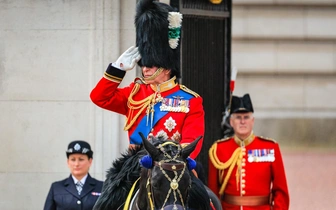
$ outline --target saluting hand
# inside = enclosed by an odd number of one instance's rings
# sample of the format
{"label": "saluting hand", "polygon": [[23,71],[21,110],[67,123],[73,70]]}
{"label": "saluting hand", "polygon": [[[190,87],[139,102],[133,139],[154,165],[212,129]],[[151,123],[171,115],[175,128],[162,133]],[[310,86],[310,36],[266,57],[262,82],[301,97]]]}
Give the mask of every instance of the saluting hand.
{"label": "saluting hand", "polygon": [[117,61],[112,64],[113,66],[122,70],[127,71],[133,69],[135,65],[141,58],[141,56],[138,50],[138,47],[131,46],[131,47],[124,52],[117,60]]}

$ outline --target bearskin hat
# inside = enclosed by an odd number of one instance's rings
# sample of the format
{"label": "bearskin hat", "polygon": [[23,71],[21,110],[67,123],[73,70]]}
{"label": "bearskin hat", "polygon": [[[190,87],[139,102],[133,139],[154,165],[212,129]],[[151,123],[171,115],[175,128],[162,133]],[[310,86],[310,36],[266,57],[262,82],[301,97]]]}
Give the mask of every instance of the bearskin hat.
{"label": "bearskin hat", "polygon": [[152,66],[161,67],[167,69],[171,69],[172,76],[180,77],[180,45],[179,41],[181,29],[182,15],[174,8],[169,5],[155,1],[149,0],[140,0],[137,5],[135,18],[136,36],[136,44],[142,58],[138,63],[139,66],[143,66],[154,67]]}

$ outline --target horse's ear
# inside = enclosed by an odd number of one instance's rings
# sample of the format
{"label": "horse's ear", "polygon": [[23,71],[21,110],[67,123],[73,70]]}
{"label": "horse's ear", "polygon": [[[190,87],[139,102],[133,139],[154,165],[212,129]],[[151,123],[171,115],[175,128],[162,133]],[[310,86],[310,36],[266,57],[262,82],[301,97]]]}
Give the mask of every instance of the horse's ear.
{"label": "horse's ear", "polygon": [[144,147],[146,150],[150,155],[150,156],[154,158],[155,157],[159,154],[159,152],[157,148],[153,145],[152,145],[150,141],[148,141],[144,135],[142,134],[144,133],[139,132],[140,136],[141,136]]}
{"label": "horse's ear", "polygon": [[183,159],[185,159],[190,155],[192,151],[194,151],[195,148],[197,144],[202,137],[203,136],[200,136],[197,138],[191,143],[184,148],[182,150],[182,155],[181,155]]}

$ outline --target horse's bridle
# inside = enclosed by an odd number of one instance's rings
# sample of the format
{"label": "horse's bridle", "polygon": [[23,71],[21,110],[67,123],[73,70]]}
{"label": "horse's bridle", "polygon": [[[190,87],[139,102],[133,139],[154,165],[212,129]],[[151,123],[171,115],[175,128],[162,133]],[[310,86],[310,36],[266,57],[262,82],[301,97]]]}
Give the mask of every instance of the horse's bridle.
{"label": "horse's bridle", "polygon": [[[186,169],[186,162],[177,159],[180,155],[181,147],[182,146],[177,143],[169,141],[159,145],[158,146],[157,148],[161,150],[161,151],[167,159],[166,159],[159,161],[154,161],[154,166],[159,167],[159,168],[162,173],[170,183],[170,188],[167,193],[167,195],[163,204],[161,208],[162,209],[164,210],[167,206],[165,206],[165,205],[169,198],[172,193],[173,193],[174,197],[174,201],[173,208],[171,209],[176,210],[185,209],[185,206],[182,195],[179,189],[179,182],[184,174]],[[150,202],[151,210],[154,210],[154,200],[153,191],[152,187],[150,183],[150,175],[151,171],[149,169],[148,173],[148,177],[146,186],[149,202]],[[169,145],[167,144],[172,144],[172,145],[177,147],[178,148],[178,152],[172,157],[164,150],[164,146]],[[170,178],[166,172],[167,171],[171,171],[175,174],[174,178]],[[178,194],[182,206],[176,204],[177,200],[177,196]],[[181,171],[180,175],[176,172]],[[172,205],[167,205],[170,206]]]}

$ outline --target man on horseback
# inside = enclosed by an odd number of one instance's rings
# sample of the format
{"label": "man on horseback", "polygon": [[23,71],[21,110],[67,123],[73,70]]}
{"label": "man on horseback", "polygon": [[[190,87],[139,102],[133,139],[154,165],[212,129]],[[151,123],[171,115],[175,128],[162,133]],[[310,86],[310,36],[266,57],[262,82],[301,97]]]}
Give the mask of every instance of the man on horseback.
{"label": "man on horseback", "polygon": [[[127,118],[124,130],[128,131],[131,146],[141,144],[141,139],[138,134],[139,130],[147,136],[151,135],[158,136],[167,136],[183,145],[188,144],[199,136],[204,136],[204,112],[201,96],[182,85],[179,85],[177,81],[180,77],[180,46],[179,42],[182,18],[182,14],[175,12],[171,6],[155,1],[143,0],[138,3],[137,8],[137,13],[135,18],[137,47],[132,47],[127,50],[113,63],[108,65],[107,69],[103,77],[92,91],[90,95],[91,99],[97,106],[126,116]],[[142,68],[142,77],[136,79],[129,86],[122,88],[118,88],[127,71],[134,69],[136,62]],[[190,157],[196,158],[200,151],[202,146],[202,139]]]}
{"label": "man on horseback", "polygon": [[[179,84],[177,80],[180,78],[180,35],[181,31],[182,15],[169,5],[155,1],[149,0],[141,0],[137,5],[137,9],[135,18],[136,34],[136,43],[137,47],[131,47],[127,50],[113,63],[108,65],[107,69],[103,77],[92,91],[90,95],[91,99],[97,106],[126,116],[127,120],[124,129],[129,133],[130,149],[142,144],[142,140],[138,132],[142,133],[147,137],[152,136],[170,139],[180,143],[184,147],[200,136],[204,136],[204,112],[202,98],[196,93],[184,86]],[[136,63],[142,68],[142,77],[136,78],[129,86],[122,88],[118,87],[127,72],[135,67]],[[201,139],[189,157],[196,158],[201,149],[203,139]],[[192,184],[201,186],[194,192],[205,190],[203,186],[198,183],[200,181],[195,178]],[[108,180],[104,184],[105,191],[110,190]],[[124,167],[120,167],[118,171],[125,171]],[[119,161],[126,161],[125,157],[123,159]],[[114,166],[120,166],[116,162]],[[105,196],[103,192],[101,197]],[[127,179],[131,176],[127,175]],[[134,172],[127,171],[134,174]]]}

